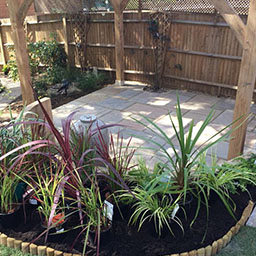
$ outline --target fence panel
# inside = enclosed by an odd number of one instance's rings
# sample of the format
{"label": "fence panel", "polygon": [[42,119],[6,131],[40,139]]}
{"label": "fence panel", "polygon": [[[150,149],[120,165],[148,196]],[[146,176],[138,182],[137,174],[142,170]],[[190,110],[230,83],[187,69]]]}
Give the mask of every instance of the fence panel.
{"label": "fence panel", "polygon": [[[231,96],[235,95],[239,73],[242,53],[242,49],[231,30],[220,16],[217,14],[184,13],[174,12],[170,14],[172,22],[169,36],[170,40],[167,50],[163,78],[164,87],[196,90],[218,95]],[[152,82],[154,77],[154,64],[153,43],[152,36],[149,31],[149,12],[144,12],[140,15],[136,12],[124,12],[125,66],[125,79],[130,80],[137,80],[143,82]],[[107,71],[111,72],[115,71],[115,49],[114,26],[114,17],[112,12],[103,15],[96,13],[89,14],[89,30],[87,38],[87,51],[86,55],[89,65]],[[63,44],[68,42],[69,46],[69,59],[77,65],[79,63],[74,40],[71,23],[68,19],[65,32],[62,17],[59,13],[57,16],[52,15],[47,17],[43,16],[28,20],[26,27],[29,40],[33,42],[40,40],[50,39],[50,33],[56,33],[58,41]],[[0,32],[3,48],[0,44],[0,65],[9,59],[9,53],[6,48],[13,45],[11,34],[10,23],[1,23]],[[4,50],[4,56],[1,52],[2,47]],[[245,15],[242,19],[247,20]]]}

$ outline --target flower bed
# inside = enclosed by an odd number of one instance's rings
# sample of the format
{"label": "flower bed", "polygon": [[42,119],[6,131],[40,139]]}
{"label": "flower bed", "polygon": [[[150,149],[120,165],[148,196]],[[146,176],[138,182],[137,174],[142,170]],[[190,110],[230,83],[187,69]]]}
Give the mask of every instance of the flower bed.
{"label": "flower bed", "polygon": [[[171,254],[171,256],[211,256],[215,255],[231,241],[232,237],[236,235],[239,231],[242,226],[244,226],[251,213],[254,206],[254,202],[250,201],[246,208],[245,208],[241,217],[237,224],[232,227],[226,234],[211,244],[205,247],[199,248],[199,249],[181,253],[177,254]],[[77,256],[81,254],[72,254],[62,252],[49,247],[43,246],[38,246],[34,244],[31,244],[27,242],[22,242],[21,240],[17,240],[13,238],[9,237],[2,233],[0,236],[0,244],[12,248],[18,249],[25,253],[30,253],[36,255],[43,256],[41,255],[53,256],[60,255],[58,256],[66,255],[73,256]]]}
{"label": "flower bed", "polygon": [[[179,100],[177,98],[177,124],[170,118],[179,146],[177,150],[172,141],[163,130],[146,117],[138,122],[148,128],[153,135],[160,137],[173,152],[173,157],[165,147],[154,139],[146,139],[147,143],[157,146],[162,158],[153,168],[149,168],[143,159],[134,164],[133,160],[135,149],[130,146],[132,138],[125,144],[121,136],[105,138],[105,130],[113,125],[100,124],[78,127],[72,124],[73,112],[63,123],[62,133],[56,129],[40,101],[40,105],[48,123],[33,119],[22,122],[22,115],[9,126],[1,128],[0,187],[0,232],[5,233],[1,237],[4,243],[8,241],[14,246],[14,239],[22,240],[20,247],[35,253],[40,249],[40,253],[48,247],[58,251],[69,253],[88,255],[120,255],[124,256],[137,255],[153,256],[170,254],[177,255],[212,255],[229,241],[231,237],[245,222],[249,215],[253,205],[249,198],[256,200],[255,155],[244,161],[242,157],[237,163],[225,163],[219,166],[214,155],[211,164],[206,163],[206,152],[212,146],[227,138],[231,132],[219,136],[227,127],[198,147],[196,146],[206,127],[215,115],[212,110],[195,133],[193,120],[186,133],[183,123]],[[10,219],[14,213],[16,218]]]}

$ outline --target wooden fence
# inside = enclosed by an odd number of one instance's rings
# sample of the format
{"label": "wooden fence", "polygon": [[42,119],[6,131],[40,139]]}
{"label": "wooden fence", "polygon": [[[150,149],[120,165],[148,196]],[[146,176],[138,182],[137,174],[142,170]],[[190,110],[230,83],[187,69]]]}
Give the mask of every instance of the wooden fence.
{"label": "wooden fence", "polygon": [[[242,49],[237,40],[228,26],[218,14],[171,13],[171,17],[170,42],[168,46],[164,68],[163,83],[165,87],[195,90],[205,92],[216,95],[234,96],[236,91],[236,86],[238,79],[242,53]],[[152,37],[148,29],[149,19],[149,13],[124,12],[125,64],[125,79],[139,81],[149,83],[153,83],[154,73],[154,58],[152,45],[153,45]],[[90,16],[90,22],[87,43],[87,52],[86,56],[90,65],[99,69],[111,72],[115,72],[115,50],[114,27],[114,17],[113,13],[107,13],[103,15],[98,13],[92,13]],[[62,15],[51,15],[41,16],[28,20],[25,26],[29,40],[33,42],[45,39],[50,39],[50,33],[56,33],[58,41],[64,45],[69,56],[69,60],[72,65],[78,64],[75,48],[74,38],[69,20]],[[4,64],[9,58],[9,54],[7,47],[13,44],[10,25],[4,21],[0,27],[0,64]]]}

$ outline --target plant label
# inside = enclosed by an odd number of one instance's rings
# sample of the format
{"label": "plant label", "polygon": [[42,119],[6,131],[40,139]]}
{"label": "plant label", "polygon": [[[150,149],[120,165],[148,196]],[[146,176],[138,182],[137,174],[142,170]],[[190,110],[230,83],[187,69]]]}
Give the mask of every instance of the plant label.
{"label": "plant label", "polygon": [[113,212],[114,206],[114,205],[106,200],[104,202],[104,216],[106,217],[111,221],[113,220],[113,216],[114,210]]}

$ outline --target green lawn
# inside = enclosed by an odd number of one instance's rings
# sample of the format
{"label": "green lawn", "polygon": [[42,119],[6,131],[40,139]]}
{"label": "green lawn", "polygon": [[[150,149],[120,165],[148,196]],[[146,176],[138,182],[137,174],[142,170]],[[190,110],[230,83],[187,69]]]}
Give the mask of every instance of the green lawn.
{"label": "green lawn", "polygon": [[8,248],[2,245],[0,245],[0,256],[32,256],[29,254],[25,254],[18,250],[14,249]]}
{"label": "green lawn", "polygon": [[239,233],[233,238],[229,245],[222,250],[218,255],[219,256],[252,256],[256,255],[256,230],[255,228],[247,227],[243,227]]}
{"label": "green lawn", "polygon": [[[247,227],[243,227],[239,233],[239,234],[234,237],[229,245],[221,251],[218,255],[219,256],[252,256],[256,255],[256,229],[254,228]],[[21,252],[17,250],[4,247],[4,246],[0,245],[0,256],[32,256],[29,254],[24,254]]]}

